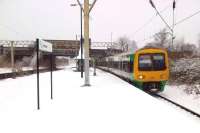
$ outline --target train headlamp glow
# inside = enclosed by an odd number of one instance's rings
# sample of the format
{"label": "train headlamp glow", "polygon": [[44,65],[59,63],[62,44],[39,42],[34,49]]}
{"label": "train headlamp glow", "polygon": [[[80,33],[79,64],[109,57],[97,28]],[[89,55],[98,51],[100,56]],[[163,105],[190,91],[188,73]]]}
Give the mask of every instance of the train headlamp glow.
{"label": "train headlamp glow", "polygon": [[139,75],[138,77],[139,79],[143,79],[145,77],[143,75]]}

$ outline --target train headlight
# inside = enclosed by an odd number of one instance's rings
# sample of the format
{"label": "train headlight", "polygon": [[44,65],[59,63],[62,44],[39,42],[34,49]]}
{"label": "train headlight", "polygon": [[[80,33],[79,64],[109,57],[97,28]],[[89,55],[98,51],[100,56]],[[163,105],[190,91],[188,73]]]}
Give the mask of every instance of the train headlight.
{"label": "train headlight", "polygon": [[140,79],[144,79],[144,76],[143,75],[139,75],[138,78]]}

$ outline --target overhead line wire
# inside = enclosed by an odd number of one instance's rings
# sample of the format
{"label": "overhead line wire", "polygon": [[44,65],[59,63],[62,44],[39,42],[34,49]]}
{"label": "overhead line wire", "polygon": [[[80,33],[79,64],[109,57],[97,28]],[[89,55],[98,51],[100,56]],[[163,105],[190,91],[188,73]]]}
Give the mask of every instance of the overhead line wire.
{"label": "overhead line wire", "polygon": [[[148,24],[152,22],[155,17],[157,17],[158,14],[154,15],[145,23],[133,33],[134,35],[140,31],[148,25]],[[171,5],[168,5],[168,6],[164,8],[164,9],[160,11],[162,13],[168,9]]]}
{"label": "overhead line wire", "polygon": [[[200,10],[198,10],[198,11],[186,17],[181,20],[180,20],[173,25],[176,26],[186,21],[200,13]],[[154,37],[154,36],[156,34],[152,35],[137,42],[143,42]],[[170,25],[170,27],[171,27],[171,26]]]}
{"label": "overhead line wire", "polygon": [[182,23],[187,20],[191,18],[200,13],[200,10],[192,14],[187,17],[184,18],[176,23],[175,22],[175,26]]}

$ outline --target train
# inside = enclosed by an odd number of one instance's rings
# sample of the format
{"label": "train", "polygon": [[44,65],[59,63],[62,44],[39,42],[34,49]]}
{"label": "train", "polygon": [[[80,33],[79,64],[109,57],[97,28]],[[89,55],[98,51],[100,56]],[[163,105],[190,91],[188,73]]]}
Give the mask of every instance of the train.
{"label": "train", "polygon": [[164,91],[164,88],[169,78],[169,62],[167,50],[159,48],[143,48],[134,52],[130,52],[122,53],[117,55],[106,57],[99,59],[96,63],[98,68],[107,71],[116,75],[130,82],[135,86],[143,91],[156,93]]}

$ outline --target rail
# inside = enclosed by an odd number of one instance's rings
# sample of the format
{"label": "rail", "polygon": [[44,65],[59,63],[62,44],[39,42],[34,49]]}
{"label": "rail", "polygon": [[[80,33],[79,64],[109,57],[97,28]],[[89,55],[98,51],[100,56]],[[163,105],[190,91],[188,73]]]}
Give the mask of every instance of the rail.
{"label": "rail", "polygon": [[197,113],[193,111],[192,110],[185,107],[169,99],[158,94],[153,94],[152,96],[160,98],[168,102],[173,104],[178,107],[179,107],[184,110],[194,115],[199,118],[200,118],[200,114]]}

